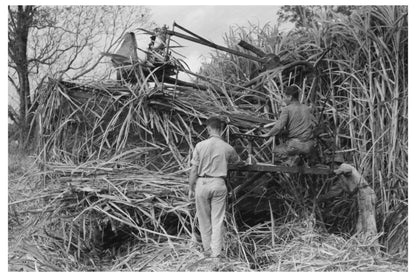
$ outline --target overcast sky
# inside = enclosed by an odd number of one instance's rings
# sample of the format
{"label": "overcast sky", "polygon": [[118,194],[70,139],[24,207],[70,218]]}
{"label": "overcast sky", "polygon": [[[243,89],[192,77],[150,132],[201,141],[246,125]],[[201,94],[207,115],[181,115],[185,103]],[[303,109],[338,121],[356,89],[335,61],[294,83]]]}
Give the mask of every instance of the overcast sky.
{"label": "overcast sky", "polygon": [[[250,23],[254,25],[262,27],[268,23],[274,25],[277,21],[276,12],[280,6],[268,6],[264,5],[256,6],[238,6],[234,5],[230,6],[202,6],[180,5],[169,6],[165,5],[160,5],[156,6],[146,6],[151,9],[152,19],[160,26],[167,25],[171,30],[174,22],[204,38],[217,44],[222,46],[226,46],[223,39],[225,34],[229,31],[230,27],[241,26],[249,26]],[[209,57],[208,53],[214,49],[193,42],[176,39],[182,45],[186,47],[180,51],[187,57],[186,62],[193,72],[197,72],[204,57]],[[181,30],[176,29],[174,30],[183,33]]]}

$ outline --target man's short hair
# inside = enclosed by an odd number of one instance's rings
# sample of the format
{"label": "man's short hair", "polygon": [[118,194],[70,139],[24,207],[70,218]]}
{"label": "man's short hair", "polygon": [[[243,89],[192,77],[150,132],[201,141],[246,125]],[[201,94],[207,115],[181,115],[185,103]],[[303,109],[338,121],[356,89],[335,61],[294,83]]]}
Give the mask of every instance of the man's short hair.
{"label": "man's short hair", "polygon": [[212,116],[208,118],[206,122],[206,126],[209,126],[214,129],[218,130],[222,130],[224,125],[224,122],[220,117],[216,116]]}
{"label": "man's short hair", "polygon": [[293,85],[292,85],[288,87],[287,87],[285,91],[285,94],[289,96],[291,96],[295,99],[299,99],[299,91],[298,87],[297,87]]}

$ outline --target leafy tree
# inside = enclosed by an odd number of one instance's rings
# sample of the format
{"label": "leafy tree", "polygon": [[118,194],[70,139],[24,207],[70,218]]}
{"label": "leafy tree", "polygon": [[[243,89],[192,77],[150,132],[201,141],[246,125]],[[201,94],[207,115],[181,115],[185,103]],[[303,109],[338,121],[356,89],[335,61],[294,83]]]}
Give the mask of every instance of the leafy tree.
{"label": "leafy tree", "polygon": [[350,16],[354,10],[358,9],[362,6],[314,6],[298,5],[294,6],[288,5],[284,5],[277,11],[278,20],[282,22],[286,22],[286,21],[294,23],[296,28],[303,27],[307,27],[311,26],[320,15],[325,14],[331,19],[338,18],[342,16]]}
{"label": "leafy tree", "polygon": [[113,52],[126,32],[151,25],[150,20],[150,11],[143,7],[135,6],[9,6],[8,31],[8,77],[10,94],[18,93],[19,108],[9,105],[8,114],[10,119],[19,126],[19,144],[23,147],[27,146],[33,132],[34,120],[33,115],[37,107],[37,99],[40,89],[48,78],[79,80],[93,76],[96,80],[107,78],[109,74],[109,68],[100,52]]}

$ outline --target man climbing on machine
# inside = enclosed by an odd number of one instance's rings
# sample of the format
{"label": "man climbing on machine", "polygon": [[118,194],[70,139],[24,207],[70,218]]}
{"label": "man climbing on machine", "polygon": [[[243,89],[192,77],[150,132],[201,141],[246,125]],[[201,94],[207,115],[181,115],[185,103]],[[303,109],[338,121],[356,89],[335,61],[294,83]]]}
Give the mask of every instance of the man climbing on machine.
{"label": "man climbing on machine", "polygon": [[299,102],[299,88],[293,85],[286,88],[284,92],[284,101],[287,105],[283,107],[278,120],[268,132],[260,137],[266,138],[277,135],[282,136],[285,132],[287,138],[285,142],[274,147],[273,152],[280,161],[286,161],[290,165],[296,165],[298,162],[298,156],[301,155],[308,157],[314,158],[315,146],[316,143],[313,134],[313,130],[316,125],[316,120],[308,106]]}

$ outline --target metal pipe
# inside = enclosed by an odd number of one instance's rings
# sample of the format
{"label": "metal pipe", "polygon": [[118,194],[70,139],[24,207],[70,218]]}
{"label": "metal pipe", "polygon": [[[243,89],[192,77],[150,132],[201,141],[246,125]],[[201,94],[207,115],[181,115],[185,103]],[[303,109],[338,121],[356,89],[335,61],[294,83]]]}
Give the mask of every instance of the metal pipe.
{"label": "metal pipe", "polygon": [[189,36],[169,30],[165,32],[169,35],[174,36],[194,42],[200,44],[219,50],[226,52],[252,60],[262,63],[265,61],[261,58],[243,53],[238,51],[221,46],[214,43],[208,43],[202,40]]}
{"label": "metal pipe", "polygon": [[[211,42],[204,38],[196,34],[181,26],[175,22],[172,24],[177,27],[187,33],[198,39],[199,39],[210,45],[216,45],[212,42]],[[172,30],[173,31],[174,31],[173,27]]]}

